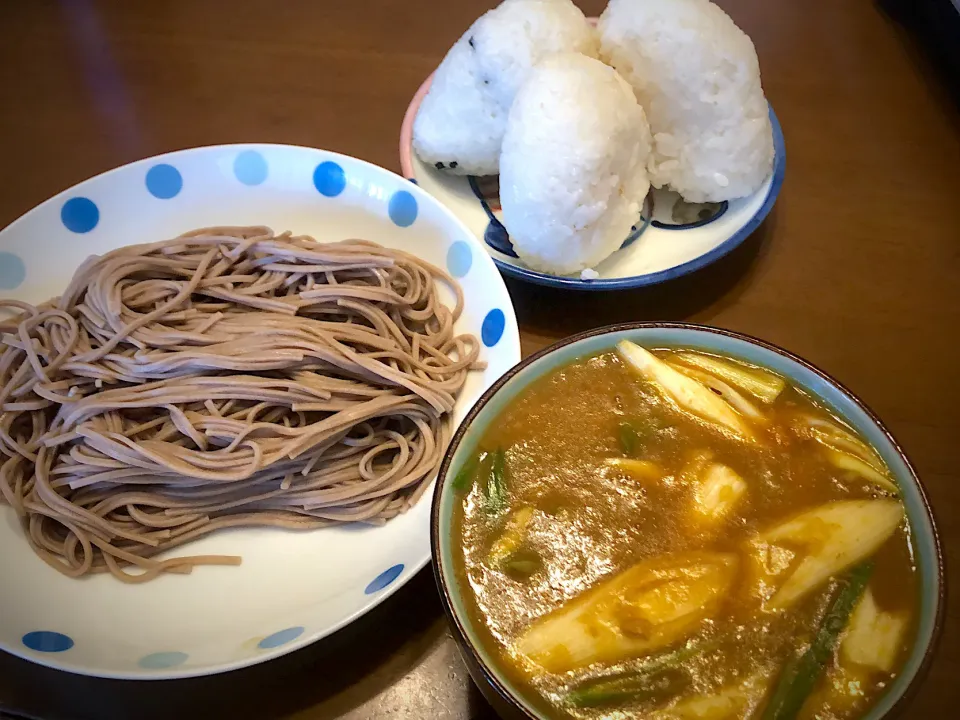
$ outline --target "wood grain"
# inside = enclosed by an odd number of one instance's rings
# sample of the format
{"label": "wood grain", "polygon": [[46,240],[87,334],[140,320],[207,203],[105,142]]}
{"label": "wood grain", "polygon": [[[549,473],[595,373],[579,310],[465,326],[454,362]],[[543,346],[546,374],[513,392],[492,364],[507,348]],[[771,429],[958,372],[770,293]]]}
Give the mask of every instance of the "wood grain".
{"label": "wood grain", "polygon": [[[912,457],[932,496],[950,564],[960,561],[960,476],[955,453],[960,430],[957,335],[960,324],[960,229],[954,208],[960,193],[960,115],[913,41],[866,0],[723,0],[721,4],[754,39],[761,62],[765,88],[785,131],[788,169],[782,195],[771,217],[742,247],[710,268],[663,286],[630,292],[582,295],[510,283],[527,353],[577,330],[629,319],[689,320],[722,326],[771,340],[811,360],[847,384],[881,415]],[[0,227],[75,182],[129,161],[180,148],[241,141],[279,142],[328,148],[398,170],[397,139],[406,102],[460,34],[493,0],[352,0],[348,3],[313,0],[168,0],[161,2],[32,0],[0,3],[0,173]],[[383,606],[328,641],[262,666],[218,677],[166,683],[102,681],[61,674],[0,654],[0,709],[44,718],[325,718],[483,718],[491,715],[468,678],[445,627],[431,576],[423,572]],[[960,699],[959,597],[953,596],[937,661],[908,716],[952,718]],[[582,2],[588,15],[600,12],[602,2]]]}

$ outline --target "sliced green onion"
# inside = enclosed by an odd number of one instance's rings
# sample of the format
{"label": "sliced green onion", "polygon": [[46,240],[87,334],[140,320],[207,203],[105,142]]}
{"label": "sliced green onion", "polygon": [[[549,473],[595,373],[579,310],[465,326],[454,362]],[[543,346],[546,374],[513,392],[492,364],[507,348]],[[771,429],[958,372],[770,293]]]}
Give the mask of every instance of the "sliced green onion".
{"label": "sliced green onion", "polygon": [[626,456],[632,457],[642,442],[639,434],[635,426],[629,422],[621,422],[618,429],[618,437],[621,449]]}
{"label": "sliced green onion", "polygon": [[794,720],[823,673],[849,620],[851,613],[863,594],[873,570],[873,561],[868,561],[857,566],[849,573],[822,621],[813,642],[801,656],[788,662],[781,674],[778,684],[760,720]]}
{"label": "sliced green onion", "polygon": [[736,362],[698,353],[684,352],[674,357],[687,364],[705,370],[710,373],[749,392],[765,403],[772,403],[786,387],[784,379],[771,372],[755,367],[750,367]]}
{"label": "sliced green onion", "polygon": [[501,512],[507,506],[507,483],[505,461],[505,454],[502,448],[498,448],[492,455],[492,460],[486,488],[486,508],[488,513],[493,514]]}
{"label": "sliced green onion", "polygon": [[600,707],[614,704],[633,703],[656,700],[663,701],[680,694],[691,682],[690,674],[674,668],[663,668],[656,671],[621,677],[616,679],[592,683],[573,690],[566,696],[569,702],[578,707]]}
{"label": "sliced green onion", "polygon": [[[636,702],[653,699],[660,697],[662,679],[665,675],[679,673],[681,666],[686,660],[709,652],[717,648],[721,642],[715,638],[653,655],[638,664],[631,672],[585,682],[570,692],[567,697],[571,703],[580,707],[594,707],[602,705],[632,701]],[[677,694],[684,687],[676,687],[683,679],[672,678],[670,696]],[[683,686],[690,681],[688,675]]]}
{"label": "sliced green onion", "polygon": [[503,570],[512,576],[523,579],[530,577],[540,571],[543,567],[543,561],[537,553],[530,551],[519,551],[503,562]]}
{"label": "sliced green onion", "polygon": [[486,458],[487,453],[482,452],[469,458],[461,467],[454,477],[451,485],[454,490],[461,492],[468,490],[473,484],[477,476],[477,471],[481,463]]}

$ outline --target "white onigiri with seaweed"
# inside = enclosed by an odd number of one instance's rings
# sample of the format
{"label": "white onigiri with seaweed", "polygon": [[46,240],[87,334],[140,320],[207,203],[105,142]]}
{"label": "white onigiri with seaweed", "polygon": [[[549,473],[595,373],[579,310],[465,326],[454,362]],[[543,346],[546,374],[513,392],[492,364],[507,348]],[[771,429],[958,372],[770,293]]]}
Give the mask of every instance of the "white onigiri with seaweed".
{"label": "white onigiri with seaweed", "polygon": [[500,161],[500,197],[504,222],[518,256],[530,267],[549,273],[568,274],[587,271],[618,249],[638,220],[649,185],[646,166],[650,150],[650,132],[645,115],[628,83],[611,68],[598,60],[575,53],[552,55],[534,68],[517,93],[508,117]]}
{"label": "white onigiri with seaweed", "polygon": [[480,17],[450,50],[434,75],[431,86],[420,107],[413,128],[413,148],[423,161],[458,174],[497,175],[500,150],[508,113],[518,88],[532,67],[540,60],[555,52],[574,51],[595,57],[597,53],[596,34],[580,10],[569,0],[507,0]]}
{"label": "white onigiri with seaweed", "polygon": [[759,189],[771,171],[774,153],[771,125],[761,83],[757,54],[750,38],[717,6],[706,0],[612,0],[599,20],[602,59],[618,70],[633,86],[647,114],[653,136],[653,151],[649,163],[650,179],[656,187],[668,186],[691,202],[717,202],[749,195]]}

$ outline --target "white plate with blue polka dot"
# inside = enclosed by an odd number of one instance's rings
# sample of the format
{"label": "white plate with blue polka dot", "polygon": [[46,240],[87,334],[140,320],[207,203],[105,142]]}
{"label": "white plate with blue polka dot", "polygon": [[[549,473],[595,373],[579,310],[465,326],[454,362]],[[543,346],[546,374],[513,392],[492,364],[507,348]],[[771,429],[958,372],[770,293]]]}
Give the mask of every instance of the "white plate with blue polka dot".
{"label": "white plate with blue polka dot", "polygon": [[[240,554],[244,560],[239,567],[200,567],[190,575],[169,575],[141,585],[126,585],[105,574],[76,580],[64,577],[32,554],[12,509],[0,506],[0,647],[17,655],[59,669],[104,677],[154,679],[210,674],[261,662],[318,640],[355,619],[390,595],[429,561],[429,492],[413,509],[380,527],[347,526],[304,532],[263,529],[231,530],[205,538],[190,546],[198,554]],[[457,402],[454,421],[459,422],[482,392],[520,359],[518,328],[510,299],[496,267],[475,237],[447,208],[404,178],[365,162],[321,150],[275,145],[232,145],[182,151],[130,164],[83,182],[40,205],[0,232],[0,296],[36,303],[60,294],[83,259],[124,245],[166,239],[194,228],[216,225],[265,225],[330,241],[358,237],[401,248],[452,272],[464,289],[465,309],[456,330],[481,336],[486,370],[472,372]]]}
{"label": "white plate with blue polka dot", "polygon": [[687,274],[718,260],[743,242],[768,215],[778,196],[785,174],[785,149],[782,131],[774,111],[770,109],[775,154],[772,172],[760,188],[750,196],[720,203],[687,203],[677,193],[664,189],[651,189],[636,223],[617,251],[593,268],[575,276],[556,276],[531,269],[518,258],[502,220],[498,178],[454,175],[440,163],[435,166],[424,163],[412,149],[412,129],[416,114],[432,80],[432,74],[421,86],[409,105],[402,124],[399,149],[402,172],[448,207],[471,229],[504,274],[536,284],[579,290],[618,290],[656,284]]}

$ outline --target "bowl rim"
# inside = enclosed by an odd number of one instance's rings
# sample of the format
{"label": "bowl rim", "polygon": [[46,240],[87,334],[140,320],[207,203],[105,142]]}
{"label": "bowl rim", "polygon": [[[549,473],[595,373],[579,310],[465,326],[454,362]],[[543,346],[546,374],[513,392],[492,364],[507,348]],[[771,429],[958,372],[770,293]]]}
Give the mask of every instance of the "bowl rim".
{"label": "bowl rim", "polygon": [[437,475],[431,509],[431,563],[446,617],[455,632],[461,652],[468,653],[473,664],[481,670],[487,682],[500,698],[530,720],[543,720],[529,712],[519,700],[496,676],[469,639],[467,632],[453,605],[454,592],[445,578],[441,564],[440,540],[439,533],[442,490],[446,484],[452,459],[469,427],[487,404],[510,380],[519,375],[538,360],[566,347],[594,337],[639,329],[666,329],[703,332],[746,342],[775,353],[812,372],[847,396],[881,432],[905,465],[918,492],[923,509],[930,523],[933,546],[935,551],[936,607],[932,631],[920,664],[907,686],[884,716],[883,720],[891,720],[902,715],[926,678],[941,641],[947,606],[947,584],[945,559],[935,516],[926,489],[906,453],[874,411],[845,385],[818,367],[780,346],[747,334],[704,324],[679,322],[634,321],[603,326],[568,336],[524,358],[484,392],[461,423],[449,444]]}

